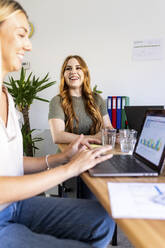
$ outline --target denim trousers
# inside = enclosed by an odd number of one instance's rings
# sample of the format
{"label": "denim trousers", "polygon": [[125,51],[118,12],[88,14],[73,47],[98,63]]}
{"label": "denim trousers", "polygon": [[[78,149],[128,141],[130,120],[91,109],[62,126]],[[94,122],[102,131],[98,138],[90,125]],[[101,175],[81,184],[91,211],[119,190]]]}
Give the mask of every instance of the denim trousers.
{"label": "denim trousers", "polygon": [[92,200],[69,198],[65,198],[45,197],[40,196],[13,203],[0,212],[0,248],[89,248],[87,247],[103,248],[108,245],[113,235],[115,224],[114,222],[100,204],[96,201]]}

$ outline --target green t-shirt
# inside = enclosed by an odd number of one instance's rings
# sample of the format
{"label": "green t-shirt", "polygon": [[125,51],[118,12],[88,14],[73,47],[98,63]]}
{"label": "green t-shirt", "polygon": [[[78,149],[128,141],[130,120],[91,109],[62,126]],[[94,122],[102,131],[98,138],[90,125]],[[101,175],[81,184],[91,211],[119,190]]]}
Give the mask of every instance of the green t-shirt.
{"label": "green t-shirt", "polygon": [[[84,133],[82,134],[89,135],[90,133],[90,128],[92,125],[92,120],[90,117],[88,113],[86,113],[85,108],[84,102],[82,96],[78,97],[72,96],[72,100],[73,106],[75,113],[79,120],[79,123],[78,134]],[[57,96],[53,97],[49,104],[49,112],[48,119],[52,119],[54,118],[63,120],[66,124],[66,117],[64,113],[63,109],[61,105],[61,98],[58,94]],[[97,94],[92,95],[94,96],[95,102],[98,107],[102,116],[105,116],[107,113],[106,103],[105,102],[101,96]],[[64,131],[68,131],[67,129]]]}

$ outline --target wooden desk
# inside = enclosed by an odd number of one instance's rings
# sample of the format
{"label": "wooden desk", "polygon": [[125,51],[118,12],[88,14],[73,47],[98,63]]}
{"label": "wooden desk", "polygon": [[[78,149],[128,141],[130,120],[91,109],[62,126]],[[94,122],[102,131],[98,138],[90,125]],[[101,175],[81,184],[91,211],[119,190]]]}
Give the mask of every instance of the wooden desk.
{"label": "wooden desk", "polygon": [[[135,247],[142,248],[165,248],[165,220],[156,220],[134,219],[115,219],[116,222],[120,227]],[[107,182],[165,182],[165,177],[142,177],[134,178],[136,177],[123,178],[117,177],[113,178],[107,177],[108,178],[94,177],[90,177],[87,171],[81,175],[81,176],[84,181],[95,195],[100,202],[111,216],[111,211],[109,198],[108,191]],[[66,150],[67,145],[59,145],[62,152],[65,148]],[[119,147],[114,151],[115,154],[120,153]]]}

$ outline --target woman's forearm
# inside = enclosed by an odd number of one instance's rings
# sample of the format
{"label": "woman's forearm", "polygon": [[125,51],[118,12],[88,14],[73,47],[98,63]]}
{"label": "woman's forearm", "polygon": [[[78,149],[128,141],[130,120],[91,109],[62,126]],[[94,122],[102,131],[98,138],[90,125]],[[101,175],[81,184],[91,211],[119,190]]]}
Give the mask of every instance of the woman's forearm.
{"label": "woman's forearm", "polygon": [[27,174],[39,172],[46,170],[49,164],[50,169],[51,168],[53,168],[57,166],[57,165],[61,165],[68,162],[68,158],[67,153],[63,152],[63,153],[54,154],[50,154],[47,158],[47,162],[46,160],[46,156],[40,157],[24,157],[24,173]]}
{"label": "woman's forearm", "polygon": [[55,144],[64,143],[70,143],[74,141],[79,135],[77,134],[75,134],[63,131],[58,131],[60,132],[56,132],[53,136],[52,134],[53,141]]}
{"label": "woman's forearm", "polygon": [[[31,162],[34,167],[35,163],[38,169],[44,169],[45,171],[29,175],[19,176],[0,176],[0,204],[5,204],[25,199],[39,194],[63,182],[72,177],[74,177],[91,168],[97,164],[109,158],[113,155],[106,153],[112,148],[108,146],[104,146],[93,150],[87,149],[80,143],[84,141],[83,140],[83,134],[67,149],[67,152],[57,156],[59,160],[70,158],[68,157],[73,158],[69,162],[64,165],[54,168],[52,167],[56,161],[57,155],[50,155],[49,166],[53,169],[46,170],[46,163],[44,157],[40,158],[29,158],[25,157],[24,162],[24,166],[26,170]],[[81,146],[79,150],[78,149],[79,146]],[[38,164],[41,163],[41,166]],[[69,155],[67,158],[67,154]]]}
{"label": "woman's forearm", "polygon": [[37,195],[49,189],[70,178],[71,176],[68,169],[64,166],[60,166],[51,170],[48,170],[43,172],[30,175],[20,176],[15,176],[17,177],[12,176],[8,177],[0,177],[0,204],[4,204],[21,200]]}

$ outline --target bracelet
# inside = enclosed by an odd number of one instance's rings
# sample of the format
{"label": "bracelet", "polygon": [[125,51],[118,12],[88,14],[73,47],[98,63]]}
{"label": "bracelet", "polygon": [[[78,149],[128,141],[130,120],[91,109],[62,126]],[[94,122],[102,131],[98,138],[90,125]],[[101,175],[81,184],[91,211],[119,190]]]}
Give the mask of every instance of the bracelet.
{"label": "bracelet", "polygon": [[47,165],[47,170],[50,170],[51,169],[49,163],[48,162],[48,158],[50,155],[51,154],[47,154],[45,157],[46,167]]}

